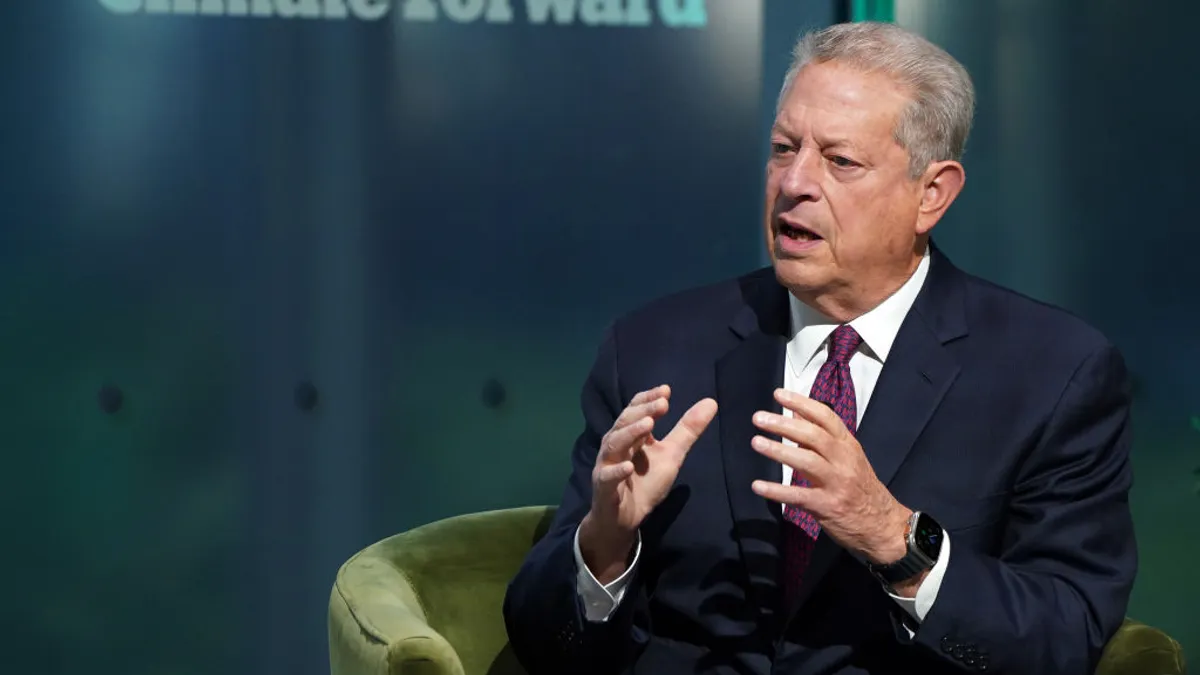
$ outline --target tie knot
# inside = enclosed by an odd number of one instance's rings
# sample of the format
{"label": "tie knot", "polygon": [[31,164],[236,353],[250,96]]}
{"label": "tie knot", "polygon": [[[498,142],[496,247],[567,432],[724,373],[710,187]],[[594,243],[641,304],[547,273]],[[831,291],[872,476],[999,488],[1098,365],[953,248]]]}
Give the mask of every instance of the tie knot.
{"label": "tie knot", "polygon": [[841,364],[847,364],[851,356],[862,342],[861,336],[849,325],[841,325],[833,331],[829,339],[829,360]]}

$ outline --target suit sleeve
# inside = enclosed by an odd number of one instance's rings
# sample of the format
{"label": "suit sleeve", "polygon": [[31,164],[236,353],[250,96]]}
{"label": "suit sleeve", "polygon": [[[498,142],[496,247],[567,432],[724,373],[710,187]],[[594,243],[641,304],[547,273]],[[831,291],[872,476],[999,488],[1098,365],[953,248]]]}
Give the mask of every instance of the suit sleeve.
{"label": "suit sleeve", "polygon": [[1116,349],[1108,345],[1084,360],[1064,389],[1040,439],[1019,470],[999,558],[964,547],[956,548],[947,568],[936,601],[913,637],[897,632],[898,640],[919,643],[964,670],[1015,675],[1092,675],[1105,645],[1123,621],[1137,568],[1136,546],[1128,497],[1132,481],[1130,461],[1130,398],[1127,371]]}
{"label": "suit sleeve", "polygon": [[529,675],[557,675],[561,673],[618,673],[629,663],[648,634],[637,627],[645,615],[645,595],[637,568],[631,571],[622,600],[605,622],[588,621],[578,585],[578,571],[574,550],[575,532],[591,505],[591,476],[600,442],[624,407],[617,383],[616,327],[607,332],[581,394],[581,406],[586,426],[573,447],[571,473],[555,518],[545,536],[533,547],[508,587],[502,610],[512,650]]}

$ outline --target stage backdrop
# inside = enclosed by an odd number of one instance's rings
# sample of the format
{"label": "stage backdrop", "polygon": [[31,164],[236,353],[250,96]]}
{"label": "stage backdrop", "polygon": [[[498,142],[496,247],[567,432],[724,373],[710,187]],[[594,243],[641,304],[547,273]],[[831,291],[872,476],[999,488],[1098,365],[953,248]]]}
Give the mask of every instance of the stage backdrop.
{"label": "stage backdrop", "polygon": [[[469,511],[558,501],[579,424],[578,392],[602,331],[615,315],[662,293],[746,271],[759,263],[763,124],[764,9],[758,0],[81,0],[19,3],[6,9],[0,40],[0,418],[4,525],[5,671],[33,673],[325,673],[325,610],[336,567],[371,541],[434,519]],[[834,2],[773,8],[772,57],[806,24],[829,23]]]}
{"label": "stage backdrop", "polygon": [[[579,420],[577,394],[601,332],[615,314],[665,292],[742,272],[763,261],[758,221],[767,126],[790,43],[801,28],[834,21],[839,1],[760,0],[80,0],[13,3],[0,29],[0,447],[6,596],[4,671],[34,673],[326,673],[325,607],[336,566],[375,539],[457,512],[557,501]],[[967,268],[1079,312],[1113,335],[1140,376],[1135,511],[1144,566],[1130,614],[1163,627],[1196,650],[1194,559],[1200,511],[1193,470],[1200,460],[1195,319],[1187,176],[1198,136],[1187,126],[1194,99],[1176,76],[1197,66],[1179,11],[1167,23],[1149,3],[1106,3],[1083,16],[1067,2],[858,1],[849,4],[925,31],[967,62],[980,86],[980,119],[968,157],[968,189],[940,230],[942,245]],[[1147,146],[1134,131],[1147,128],[1166,144]]]}
{"label": "stage backdrop", "polygon": [[969,68],[978,89],[978,114],[965,159],[968,179],[963,194],[936,230],[939,243],[959,264],[976,273],[1075,312],[1105,332],[1121,349],[1136,376],[1133,456],[1135,483],[1131,497],[1141,564],[1129,610],[1130,616],[1168,631],[1192,655],[1200,654],[1200,587],[1194,562],[1200,554],[1200,319],[1195,307],[1200,288],[1195,251],[1200,247],[1200,230],[1195,227],[1194,161],[1200,151],[1195,112],[1200,99],[1190,82],[1200,66],[1192,32],[1200,17],[1200,5],[1182,1],[1089,3],[1086,8],[1071,0],[869,0],[861,4],[942,44]]}

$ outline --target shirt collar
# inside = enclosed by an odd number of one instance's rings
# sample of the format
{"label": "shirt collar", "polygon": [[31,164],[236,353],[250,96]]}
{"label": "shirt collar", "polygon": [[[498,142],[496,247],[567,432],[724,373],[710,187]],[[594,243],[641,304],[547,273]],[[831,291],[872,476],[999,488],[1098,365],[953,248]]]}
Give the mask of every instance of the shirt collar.
{"label": "shirt collar", "polygon": [[[885,362],[903,321],[911,308],[927,276],[930,263],[929,247],[925,252],[914,273],[899,289],[872,310],[851,321],[849,325],[860,335],[867,351],[881,362]],[[839,324],[801,302],[793,295],[789,294],[792,337],[787,347],[789,358],[794,372],[798,374],[819,350]]]}

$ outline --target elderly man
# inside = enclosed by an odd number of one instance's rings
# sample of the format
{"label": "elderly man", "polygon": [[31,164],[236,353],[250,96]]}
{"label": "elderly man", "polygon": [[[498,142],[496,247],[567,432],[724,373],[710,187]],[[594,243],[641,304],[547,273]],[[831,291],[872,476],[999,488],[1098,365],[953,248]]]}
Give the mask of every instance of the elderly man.
{"label": "elderly man", "polygon": [[1136,570],[1136,551],[1127,496],[1131,481],[1128,383],[1121,355],[1101,334],[1068,314],[957,270],[929,241],[930,233],[964,186],[961,157],[973,116],[974,94],[968,74],[952,57],[920,37],[888,24],[835,25],[802,38],[779,101],[767,170],[765,235],[774,265],[744,277],[660,300],[617,321],[607,333],[581,396],[586,425],[573,450],[573,469],[555,521],[511,583],[504,610],[512,648],[531,675],[579,673],[989,673],[1084,675],[1092,672],[1104,645],[1122,621]]}

